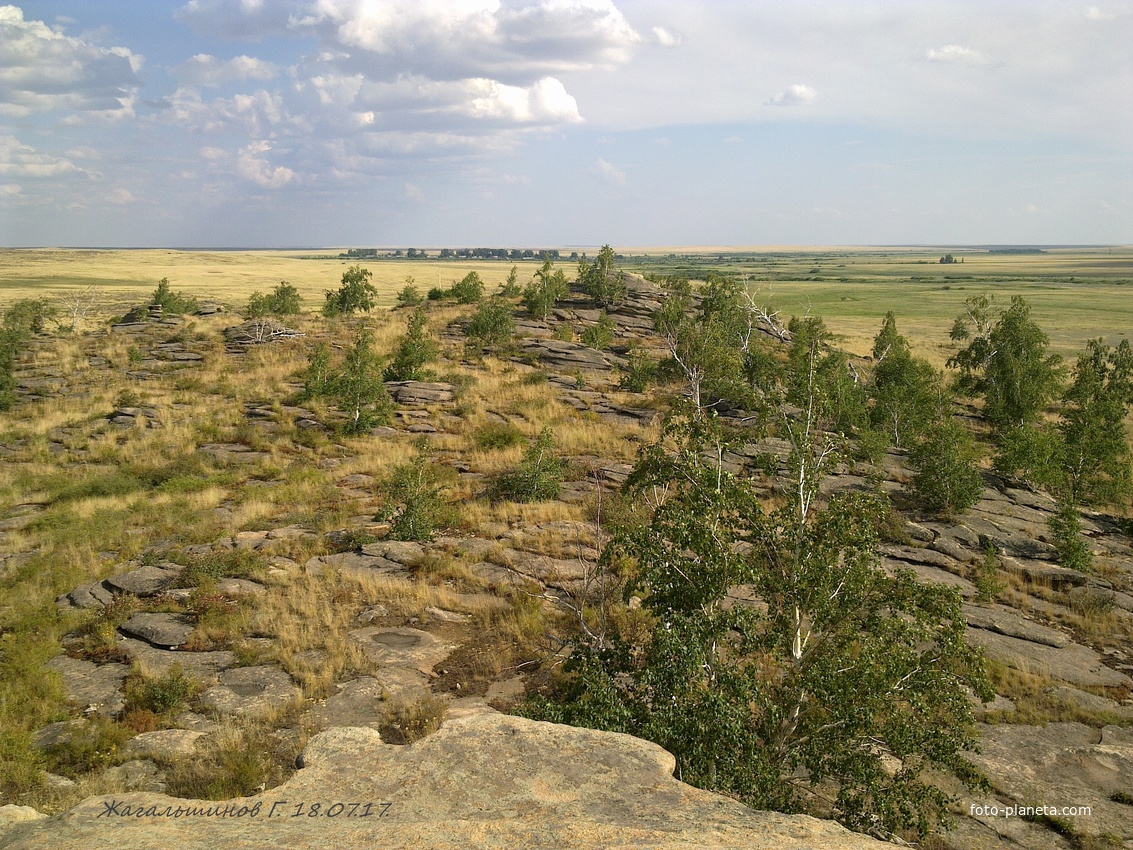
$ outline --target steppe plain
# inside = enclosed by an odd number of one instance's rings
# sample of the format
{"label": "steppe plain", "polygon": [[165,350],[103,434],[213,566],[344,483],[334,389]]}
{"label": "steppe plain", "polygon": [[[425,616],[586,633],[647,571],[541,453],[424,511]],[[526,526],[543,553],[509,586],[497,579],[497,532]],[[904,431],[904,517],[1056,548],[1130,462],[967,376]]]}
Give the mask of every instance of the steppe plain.
{"label": "steppe plain", "polygon": [[[293,402],[311,342],[343,346],[357,325],[370,327],[382,354],[405,332],[404,317],[388,309],[410,276],[422,291],[477,270],[490,292],[505,281],[513,261],[343,259],[336,248],[307,251],[38,250],[0,251],[0,311],[20,298],[51,297],[92,287],[100,300],[74,334],[36,336],[19,363],[20,402],[0,418],[0,650],[0,801],[57,813],[92,795],[133,791],[212,799],[260,794],[290,777],[296,757],[322,728],[371,725],[387,739],[417,740],[440,725],[511,707],[559,650],[570,619],[559,602],[577,600],[604,539],[595,521],[596,499],[611,498],[666,408],[666,392],[628,393],[618,388],[616,355],[542,347],[551,325],[522,320],[523,358],[466,357],[461,321],[468,309],[445,303],[429,313],[429,328],[444,349],[435,388],[398,389],[395,421],[371,435],[342,438],[326,404]],[[999,699],[983,710],[985,748],[977,763],[992,777],[993,795],[960,798],[957,830],[931,839],[939,848],[1130,846],[1130,807],[1112,789],[1132,787],[1133,559],[1126,515],[1088,514],[1087,535],[1100,560],[1096,577],[1071,577],[1054,565],[1044,526],[1053,504],[1043,495],[990,479],[977,506],[944,524],[909,515],[905,543],[888,543],[882,558],[958,588],[969,603],[972,639],[988,653]],[[850,352],[865,355],[886,311],[892,310],[917,353],[941,367],[951,352],[948,329],[970,294],[1024,295],[1056,352],[1071,360],[1091,337],[1114,344],[1133,331],[1133,248],[1048,249],[1042,254],[991,254],[985,249],[935,248],[623,249],[622,269],[702,278],[710,269],[740,275],[783,315],[820,314]],[[427,545],[383,541],[381,481],[423,438],[451,472],[448,497],[458,509],[449,529]],[[572,471],[558,500],[523,504],[483,499],[484,482],[519,462],[523,446],[500,433],[532,438],[547,424]],[[297,287],[308,312],[287,323],[305,337],[262,346],[233,346],[224,336],[253,291],[268,292],[283,279]],[[110,318],[146,301],[161,277],[181,292],[225,306],[225,312],[111,332]],[[316,314],[324,296],[356,262],[373,271],[380,309],[362,318],[329,322]],[[1094,812],[1067,824],[966,816],[970,803],[1090,805]],[[992,606],[975,605],[971,571],[989,537],[1004,551],[1003,588]],[[649,313],[660,293],[643,285],[616,318],[618,341],[649,345]],[[596,320],[589,304],[573,292],[551,323],[581,330]],[[1104,616],[1072,604],[1075,589],[1116,594]],[[900,455],[889,455],[883,468],[895,488],[912,475]],[[174,663],[192,674],[188,692],[168,693]],[[539,265],[516,261],[521,286]]]}

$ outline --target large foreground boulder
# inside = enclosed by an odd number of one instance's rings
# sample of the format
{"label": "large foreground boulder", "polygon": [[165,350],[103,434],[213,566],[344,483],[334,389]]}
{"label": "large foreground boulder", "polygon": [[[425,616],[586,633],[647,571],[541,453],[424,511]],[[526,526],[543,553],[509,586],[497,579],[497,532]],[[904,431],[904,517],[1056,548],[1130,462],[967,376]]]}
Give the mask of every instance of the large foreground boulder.
{"label": "large foreground boulder", "polygon": [[48,819],[15,824],[0,834],[0,844],[14,850],[119,850],[203,850],[249,848],[334,848],[338,850],[512,848],[641,848],[679,850],[695,848],[808,848],[812,850],[863,850],[888,846],[828,822],[807,817],[756,812],[728,798],[690,787],[673,778],[674,758],[660,747],[629,736],[563,726],[490,713],[450,720],[435,734],[407,747],[384,744],[376,731],[366,728],[333,728],[312,739],[302,758],[303,767],[287,783],[255,797],[219,804],[140,793],[91,798],[71,810]]}

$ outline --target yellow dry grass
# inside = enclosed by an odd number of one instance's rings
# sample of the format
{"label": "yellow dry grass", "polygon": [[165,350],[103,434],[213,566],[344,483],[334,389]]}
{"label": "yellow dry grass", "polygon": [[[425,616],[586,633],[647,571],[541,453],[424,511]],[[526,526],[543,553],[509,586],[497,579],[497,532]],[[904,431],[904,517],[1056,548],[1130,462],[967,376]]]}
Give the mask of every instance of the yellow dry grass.
{"label": "yellow dry grass", "polygon": [[[54,296],[92,286],[100,295],[104,314],[127,303],[143,303],[162,278],[168,278],[173,289],[198,298],[242,307],[253,292],[268,293],[284,279],[296,287],[308,309],[322,306],[325,291],[338,289],[343,272],[353,265],[360,265],[373,273],[373,282],[379,293],[378,306],[391,306],[409,276],[423,295],[431,287],[447,288],[473,270],[484,280],[489,294],[504,282],[513,264],[509,261],[466,261],[352,260],[339,258],[337,248],[308,251],[235,251],[24,249],[4,249],[0,251],[0,310],[19,298]],[[526,284],[540,263],[529,260],[517,262],[520,285]]]}

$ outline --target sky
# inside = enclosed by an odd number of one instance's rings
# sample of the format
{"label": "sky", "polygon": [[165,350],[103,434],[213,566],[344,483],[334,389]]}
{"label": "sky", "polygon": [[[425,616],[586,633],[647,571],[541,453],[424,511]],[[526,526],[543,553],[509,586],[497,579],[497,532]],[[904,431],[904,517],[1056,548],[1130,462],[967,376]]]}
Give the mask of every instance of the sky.
{"label": "sky", "polygon": [[0,1],[0,245],[142,247],[463,247],[1063,244],[1133,244],[1133,0],[973,0],[166,0],[48,0],[5,5]]}

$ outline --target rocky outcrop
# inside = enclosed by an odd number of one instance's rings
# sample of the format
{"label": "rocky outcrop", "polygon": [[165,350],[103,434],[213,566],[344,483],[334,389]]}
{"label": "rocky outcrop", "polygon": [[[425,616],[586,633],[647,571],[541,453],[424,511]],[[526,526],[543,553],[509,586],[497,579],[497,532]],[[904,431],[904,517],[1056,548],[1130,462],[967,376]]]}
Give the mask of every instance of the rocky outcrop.
{"label": "rocky outcrop", "polygon": [[283,785],[252,798],[223,803],[182,800],[148,792],[93,798],[53,818],[14,823],[0,837],[9,850],[82,850],[127,847],[137,850],[249,848],[432,848],[436,850],[475,848],[574,850],[622,847],[658,850],[808,848],[812,850],[864,850],[888,846],[834,824],[805,816],[756,812],[731,799],[687,786],[673,777],[674,757],[658,746],[629,736],[531,721],[489,712],[448,721],[437,733],[407,747],[383,743],[378,732],[367,728],[335,728],[314,737],[305,750],[301,769]]}

